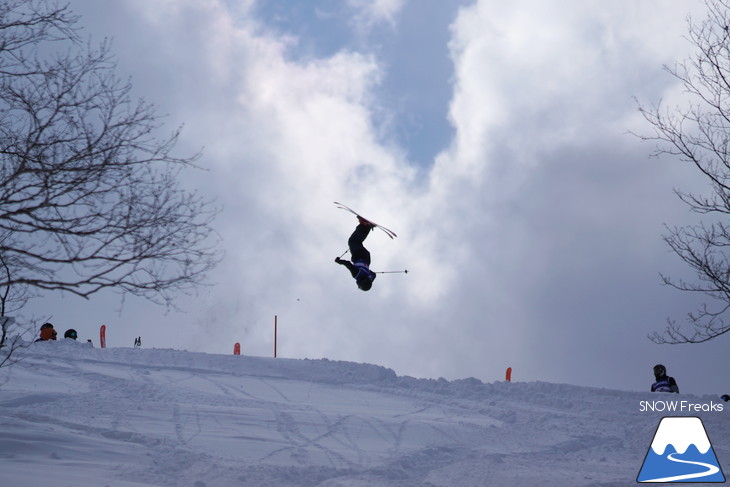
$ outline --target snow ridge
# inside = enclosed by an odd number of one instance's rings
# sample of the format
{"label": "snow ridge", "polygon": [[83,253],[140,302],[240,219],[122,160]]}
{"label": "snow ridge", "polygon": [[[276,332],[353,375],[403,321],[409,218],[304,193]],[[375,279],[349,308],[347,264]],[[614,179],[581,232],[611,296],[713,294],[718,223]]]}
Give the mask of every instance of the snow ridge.
{"label": "snow ridge", "polygon": [[[627,485],[634,480],[662,414],[639,411],[639,402],[653,398],[652,393],[619,391],[540,382],[486,383],[474,378],[455,380],[406,378],[383,366],[321,359],[283,359],[197,353],[174,350],[118,348],[98,349],[70,340],[32,344],[18,355],[20,362],[0,372],[0,485],[32,487],[69,486],[150,487],[154,486],[347,487],[447,487],[523,485],[560,486]],[[703,413],[701,418],[715,440],[714,449],[721,455],[730,450],[730,424],[722,413]]]}

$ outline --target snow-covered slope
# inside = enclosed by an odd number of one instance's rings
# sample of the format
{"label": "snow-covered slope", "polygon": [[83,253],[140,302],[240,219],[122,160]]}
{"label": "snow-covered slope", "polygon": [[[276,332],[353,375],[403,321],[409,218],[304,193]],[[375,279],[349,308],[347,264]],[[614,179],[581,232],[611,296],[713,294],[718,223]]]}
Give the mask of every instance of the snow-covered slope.
{"label": "snow-covered slope", "polygon": [[[156,349],[94,349],[85,344],[66,340],[34,344],[20,354],[21,362],[0,370],[0,486],[101,486],[120,487],[143,486],[329,486],[632,486],[661,417],[668,413],[642,411],[641,401],[684,399],[693,403],[718,403],[718,398],[628,392],[545,383],[483,383],[475,379],[451,381],[404,378],[381,366],[323,360],[295,360],[215,355]],[[727,407],[721,412],[691,413],[701,416],[721,465],[730,465],[730,424]]]}

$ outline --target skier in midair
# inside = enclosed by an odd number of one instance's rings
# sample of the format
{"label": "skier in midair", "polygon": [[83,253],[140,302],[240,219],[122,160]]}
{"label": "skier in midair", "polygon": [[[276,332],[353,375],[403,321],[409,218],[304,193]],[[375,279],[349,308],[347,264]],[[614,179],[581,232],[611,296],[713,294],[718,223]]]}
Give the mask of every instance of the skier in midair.
{"label": "skier in midair", "polygon": [[352,261],[344,260],[339,257],[334,258],[336,263],[347,267],[360,290],[367,291],[371,289],[373,280],[376,278],[376,273],[370,270],[369,267],[371,260],[369,251],[364,247],[363,243],[366,238],[375,225],[358,215],[358,224],[348,241],[349,251],[352,257]]}

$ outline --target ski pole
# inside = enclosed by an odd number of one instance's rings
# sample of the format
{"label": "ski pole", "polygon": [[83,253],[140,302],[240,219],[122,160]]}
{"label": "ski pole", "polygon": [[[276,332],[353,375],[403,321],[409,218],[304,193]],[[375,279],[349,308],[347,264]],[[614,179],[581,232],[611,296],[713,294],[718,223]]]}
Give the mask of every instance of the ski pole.
{"label": "ski pole", "polygon": [[398,271],[377,271],[374,273],[379,274],[385,274],[402,273],[407,274],[408,272],[407,268],[406,270]]}
{"label": "ski pole", "polygon": [[349,252],[349,249],[346,250],[338,257],[341,258]]}

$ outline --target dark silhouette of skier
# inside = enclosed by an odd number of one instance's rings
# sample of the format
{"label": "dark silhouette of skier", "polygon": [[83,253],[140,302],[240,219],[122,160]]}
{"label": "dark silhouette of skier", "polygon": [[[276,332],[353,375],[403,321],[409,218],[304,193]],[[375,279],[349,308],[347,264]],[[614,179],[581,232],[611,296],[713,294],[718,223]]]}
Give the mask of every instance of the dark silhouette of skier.
{"label": "dark silhouette of skier", "polygon": [[344,260],[339,257],[335,257],[335,262],[346,267],[354,278],[359,289],[366,291],[370,290],[373,282],[377,274],[369,269],[371,260],[370,253],[362,244],[375,225],[371,223],[363,218],[358,216],[358,224],[348,241],[348,246],[352,261]]}

